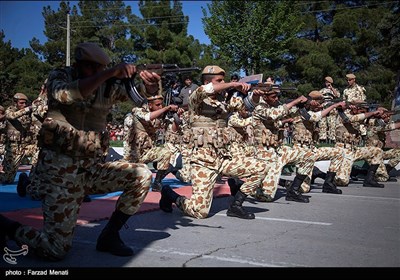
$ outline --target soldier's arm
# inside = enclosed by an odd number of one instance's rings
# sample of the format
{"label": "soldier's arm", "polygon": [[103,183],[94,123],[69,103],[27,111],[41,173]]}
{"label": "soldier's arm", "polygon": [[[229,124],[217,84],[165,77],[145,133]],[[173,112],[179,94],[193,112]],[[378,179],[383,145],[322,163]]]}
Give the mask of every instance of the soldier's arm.
{"label": "soldier's arm", "polygon": [[8,109],[7,109],[5,113],[6,117],[6,119],[12,120],[17,119],[24,115],[30,114],[32,112],[32,108],[33,107],[29,106],[25,108],[20,110],[15,111]]}

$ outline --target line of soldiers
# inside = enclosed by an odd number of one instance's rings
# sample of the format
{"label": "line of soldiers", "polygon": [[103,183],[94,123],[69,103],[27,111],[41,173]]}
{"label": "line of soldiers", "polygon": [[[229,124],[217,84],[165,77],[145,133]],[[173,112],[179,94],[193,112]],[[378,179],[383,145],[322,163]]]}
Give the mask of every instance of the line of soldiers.
{"label": "line of soldiers", "polygon": [[[207,66],[202,73],[203,84],[189,96],[189,110],[178,114],[178,120],[165,118],[164,112],[177,108],[158,108],[160,118],[143,126],[143,115],[136,113],[138,109],[134,108],[130,117],[142,125],[131,126],[130,135],[146,135],[135,139],[131,136],[124,144],[135,151],[140,150],[143,145],[143,138],[147,139],[148,148],[155,151],[156,143],[155,132],[160,123],[164,122],[163,128],[168,136],[166,142],[152,158],[171,162],[174,154],[183,153],[185,171],[176,174],[189,174],[192,185],[192,196],[188,198],[179,195],[168,186],[161,186],[161,180],[172,168],[165,165],[157,173],[153,190],[161,192],[160,208],[166,212],[172,212],[172,202],[187,215],[197,218],[207,218],[212,201],[212,193],[218,174],[232,177],[237,180],[229,179],[232,194],[235,198],[226,215],[247,219],[253,219],[255,214],[246,212],[242,205],[247,196],[251,195],[262,201],[270,202],[275,200],[276,193],[279,185],[287,187],[286,200],[307,203],[310,199],[302,194],[309,192],[311,183],[319,176],[325,179],[321,190],[326,193],[341,194],[342,190],[337,188],[349,185],[350,175],[355,161],[363,159],[368,162],[370,166],[363,184],[366,187],[384,187],[376,180],[383,181],[391,180],[388,174],[400,161],[400,149],[393,149],[383,152],[385,132],[400,128],[400,123],[389,123],[390,116],[383,107],[370,113],[365,106],[365,89],[355,83],[355,74],[347,74],[349,86],[343,94],[355,105],[348,106],[345,101],[332,103],[340,94],[332,86],[334,80],[330,77],[325,78],[326,87],[319,91],[311,91],[308,97],[302,96],[285,105],[279,102],[280,93],[278,88],[271,87],[267,90],[252,90],[249,96],[250,85],[237,82],[224,83],[225,71],[218,66]],[[333,147],[319,147],[321,127],[326,119],[335,144]],[[281,129],[286,122],[293,126],[293,146],[284,145]],[[290,164],[296,166],[296,176],[292,182],[280,179],[283,167]],[[162,103],[162,96],[152,97],[141,110],[150,116],[152,104],[156,99],[160,107]],[[326,174],[317,169],[314,165],[319,160],[330,160],[330,165]],[[368,131],[368,140],[365,147],[358,147],[362,136]],[[238,92],[228,101],[225,98],[225,91],[234,89]],[[386,169],[382,159],[390,159]],[[384,121],[383,125],[376,120]]]}
{"label": "line of soldiers", "polygon": [[[139,71],[131,64],[121,63],[111,68],[105,68],[111,61],[107,54],[95,43],[80,43],[75,50],[75,62],[72,67],[52,70],[46,83],[47,95],[47,108],[38,136],[39,153],[37,162],[32,169],[28,191],[31,197],[42,201],[44,224],[42,231],[0,216],[0,247],[6,247],[6,240],[13,240],[20,244],[26,244],[39,256],[52,260],[62,260],[71,247],[78,214],[85,195],[122,191],[110,219],[97,239],[96,250],[119,256],[133,256],[133,250],[122,241],[119,232],[128,219],[136,213],[151,187],[155,190],[161,190],[160,208],[166,212],[173,212],[173,203],[187,215],[198,219],[207,217],[213,200],[213,189],[219,174],[240,179],[242,183],[233,185],[232,192],[234,199],[227,211],[228,216],[254,220],[254,214],[249,212],[242,206],[247,196],[260,194],[264,201],[274,201],[278,183],[287,187],[286,200],[307,203],[310,199],[302,194],[308,191],[315,161],[330,154],[331,164],[323,186],[323,192],[341,194],[336,184],[346,184],[352,161],[365,157],[371,164],[364,186],[381,187],[375,176],[384,156],[381,148],[360,151],[356,145],[360,132],[352,124],[361,122],[371,117],[380,117],[384,120],[388,119],[382,109],[372,112],[360,113],[358,107],[350,107],[351,111],[344,111],[344,101],[324,108],[320,101],[322,94],[311,92],[309,97],[301,96],[286,104],[279,104],[279,91],[272,87],[253,89],[250,84],[235,81],[224,83],[225,71],[217,65],[206,66],[202,73],[202,85],[189,95],[188,111],[184,111],[174,105],[162,106],[163,97],[159,74],[145,70]],[[141,94],[148,97],[146,104],[142,105],[134,101],[131,119],[126,119],[127,128],[124,159],[112,162],[104,162],[109,146],[109,134],[106,129],[106,116],[115,103],[128,100],[127,88],[122,81],[135,74],[139,74],[141,81]],[[330,151],[320,153],[315,144],[315,124],[323,117],[336,111],[338,116],[336,144]],[[182,153],[184,169],[176,173],[192,183],[192,194],[189,198],[181,196],[168,186],[161,183],[170,169],[176,152]],[[279,127],[286,122],[292,122],[295,126],[293,147],[283,145]],[[297,167],[297,175],[291,183],[280,182],[281,169],[288,163],[294,163]],[[157,128],[166,130],[166,145],[157,146]],[[153,182],[151,172],[145,162],[157,161],[157,175]],[[233,88],[243,95],[233,96],[229,102],[224,101],[225,92]],[[388,123],[380,131],[398,128],[398,124]]]}

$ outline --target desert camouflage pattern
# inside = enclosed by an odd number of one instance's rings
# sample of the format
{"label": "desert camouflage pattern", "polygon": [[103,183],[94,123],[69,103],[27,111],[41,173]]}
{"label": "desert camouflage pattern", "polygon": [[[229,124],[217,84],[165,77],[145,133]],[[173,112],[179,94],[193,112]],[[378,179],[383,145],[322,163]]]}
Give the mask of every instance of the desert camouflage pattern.
{"label": "desert camouflage pattern", "polygon": [[180,140],[179,151],[182,156],[182,168],[179,170],[180,176],[184,182],[190,182],[191,178],[191,172],[190,161],[192,149],[191,135],[189,111],[185,111],[181,116],[181,120],[182,122],[179,126],[178,132],[180,136]]}
{"label": "desert camouflage pattern", "polygon": [[364,87],[359,85],[355,83],[354,85],[343,90],[343,99],[346,101],[352,102],[358,100],[365,101],[366,99],[366,91]]}
{"label": "desert camouflage pattern", "polygon": [[[390,149],[383,152],[383,160],[388,160],[387,164],[391,167],[396,167],[400,162],[400,148],[392,148],[394,149]],[[388,174],[384,163],[382,162],[379,166],[375,175],[375,179],[380,182],[384,182],[388,181],[389,177],[389,174]]]}
{"label": "desert camouflage pattern", "polygon": [[[386,141],[386,132],[396,129],[394,122],[388,122],[385,126],[381,126],[378,124],[376,119],[370,119],[367,125],[367,140],[365,144],[366,147],[375,147],[384,148]],[[383,152],[383,160],[388,160],[388,166],[395,167],[400,161],[400,151],[399,147],[394,149],[390,149]],[[375,175],[376,180],[382,182],[386,182],[389,178],[385,165],[382,161],[379,166]]]}
{"label": "desert camouflage pattern", "polygon": [[[161,129],[164,133],[168,125],[167,119],[158,119],[150,120],[150,112],[148,106],[146,105],[140,108],[135,107],[132,109],[133,123],[128,135],[128,141],[131,146],[131,152],[128,158],[124,158],[126,161],[144,163],[157,162],[157,170],[167,170],[170,162],[173,155],[169,149],[164,145],[158,146],[156,144],[158,133]],[[127,152],[123,153],[127,155]]]}
{"label": "desert camouflage pattern", "polygon": [[[323,118],[318,122],[319,134],[319,139],[323,141],[330,140],[331,142],[335,142],[336,121],[336,117],[333,115],[329,114],[324,118]],[[334,99],[340,98],[340,92],[335,88],[333,88],[333,90],[330,88],[325,87],[319,91],[323,94],[325,102],[328,102]]]}
{"label": "desert camouflage pattern", "polygon": [[146,165],[119,161],[102,163],[97,159],[86,158],[81,160],[77,160],[70,157],[50,150],[45,149],[40,152],[39,160],[35,170],[35,176],[28,190],[33,199],[42,201],[44,217],[44,228],[40,231],[29,226],[20,227],[16,234],[16,240],[22,244],[26,244],[31,248],[36,248],[36,252],[43,257],[55,259],[62,259],[70,249],[80,208],[85,194],[100,194],[118,191],[123,191],[116,204],[116,209],[130,215],[136,213],[148,192],[152,174]]}
{"label": "desert camouflage pattern", "polygon": [[360,125],[364,123],[365,118],[365,114],[352,115],[348,109],[344,112],[350,122],[344,122],[342,118],[338,115],[337,129],[336,134],[336,142],[335,147],[342,148],[344,153],[344,158],[339,170],[336,172],[335,183],[339,186],[348,186],[352,166],[355,161],[363,159],[367,161],[371,164],[380,164],[383,159],[383,152],[381,148],[377,147],[359,147],[361,134],[360,129]]}
{"label": "desert camouflage pattern", "polygon": [[[320,148],[315,147],[319,143],[318,132],[316,127],[323,119],[320,112],[315,112],[309,111],[310,119],[306,120],[301,116],[293,117],[293,141],[294,147],[302,148],[307,155],[312,155],[300,160],[300,163],[308,167],[311,165],[311,169],[307,169],[307,177],[301,185],[301,191],[305,193],[309,193],[313,167],[316,161],[321,160],[330,160],[331,163],[328,171],[335,172],[339,169],[343,159],[343,153],[342,149],[330,147]],[[298,174],[304,174],[299,171]]]}
{"label": "desert camouflage pattern", "polygon": [[49,103],[49,110],[41,128],[39,143],[41,147],[38,162],[31,178],[32,182],[28,188],[32,198],[41,200],[44,220],[43,230],[39,231],[27,226],[19,227],[16,233],[16,241],[22,244],[26,244],[40,255],[44,257],[57,260],[63,258],[71,247],[74,230],[81,204],[85,194],[103,193],[117,191],[123,191],[116,204],[116,209],[130,215],[136,213],[149,190],[152,176],[146,165],[121,161],[103,163],[109,147],[106,116],[114,103],[127,100],[127,95],[123,86],[117,84],[100,86],[93,95],[85,99],[80,94],[77,77],[70,67],[64,70],[55,70],[50,73],[47,84]]}
{"label": "desert camouflage pattern", "polygon": [[[358,100],[359,102],[360,100],[365,101],[366,99],[366,95],[365,93],[366,91],[364,87],[357,84],[355,84],[351,87],[346,88],[343,92],[343,96],[344,100],[351,102]],[[366,136],[367,130],[364,124],[360,124],[359,128],[361,136]]]}
{"label": "desert camouflage pattern", "polygon": [[0,182],[7,183],[13,183],[19,166],[23,159],[35,155],[32,153],[33,147],[26,148],[33,143],[34,136],[31,129],[32,123],[32,109],[28,107],[18,110],[16,106],[11,106],[6,109],[5,113],[7,121],[6,130],[5,150],[3,162],[3,173],[0,173]]}
{"label": "desert camouflage pattern", "polygon": [[[311,157],[314,161],[314,165],[316,161],[330,160],[330,164],[327,171],[337,173],[343,161],[344,157],[344,151],[342,148],[338,147],[322,147],[316,148],[315,146],[311,148],[311,150],[313,152],[313,156]],[[312,170],[311,171],[308,175],[308,176],[302,184],[301,187],[301,191],[305,193],[309,192],[310,190],[310,186],[312,174]]]}
{"label": "desert camouflage pattern", "polygon": [[253,121],[251,116],[244,118],[240,116],[238,112],[233,112],[228,121],[228,127],[232,128],[231,131],[233,140],[230,144],[230,150],[232,154],[243,154],[247,156],[253,156],[253,148],[252,143],[254,135],[252,125]]}
{"label": "desert camouflage pattern", "polygon": [[129,132],[132,128],[133,122],[133,118],[132,113],[128,113],[125,117],[124,119],[123,132],[123,158],[128,161],[131,155],[135,151],[132,151],[132,146],[129,142],[129,138],[130,136]]}
{"label": "desert camouflage pattern", "polygon": [[[305,175],[311,173],[314,163],[312,157],[313,153],[309,146],[304,143],[308,142],[311,144],[313,140],[313,132],[309,132],[304,125],[297,108],[293,106],[289,111],[285,105],[280,105],[276,107],[271,107],[267,104],[262,102],[256,106],[253,115],[254,143],[257,148],[254,152],[254,156],[259,159],[263,160],[267,162],[267,173],[263,180],[262,189],[262,193],[270,199],[274,199],[278,188],[279,179],[284,166],[288,164],[295,164],[297,167],[297,173]],[[280,128],[282,125],[278,119],[293,117],[297,124],[298,129],[293,147],[283,145],[283,135],[279,133]],[[309,111],[311,119],[307,124],[313,123],[311,127],[315,127],[315,123],[321,119],[320,114]]]}
{"label": "desert camouflage pattern", "polygon": [[254,193],[256,187],[260,185],[266,165],[260,161],[241,155],[231,155],[229,144],[231,139],[227,123],[228,112],[226,106],[216,98],[210,98],[215,95],[212,83],[198,87],[189,97],[189,108],[191,131],[191,141],[194,145],[191,154],[191,171],[192,195],[189,199],[182,196],[178,198],[176,204],[185,214],[198,219],[207,218],[213,199],[213,191],[217,177],[220,173],[226,176],[242,178],[245,181],[240,190],[247,195]]}

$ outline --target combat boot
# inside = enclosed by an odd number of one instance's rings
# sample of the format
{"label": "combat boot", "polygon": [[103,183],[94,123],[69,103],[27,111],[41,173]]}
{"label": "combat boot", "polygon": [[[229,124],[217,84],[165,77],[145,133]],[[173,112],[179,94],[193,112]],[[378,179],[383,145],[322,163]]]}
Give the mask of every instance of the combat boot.
{"label": "combat boot", "polygon": [[20,197],[26,197],[27,187],[30,183],[29,176],[27,175],[28,174],[24,172],[20,174],[17,185],[17,192]]}
{"label": "combat boot", "polygon": [[236,178],[230,178],[227,180],[230,188],[230,192],[232,196],[235,196],[238,190],[239,192],[240,188],[244,183],[245,182],[241,180]]}
{"label": "combat boot", "polygon": [[160,192],[162,188],[162,181],[166,176],[169,172],[169,170],[157,170],[156,176],[152,184],[151,183],[151,188],[153,192]]}
{"label": "combat boot", "polygon": [[391,176],[390,177],[390,172],[395,168],[389,165],[390,164],[385,164],[385,166],[387,173],[389,177],[387,181],[390,182],[397,182],[397,179],[395,177]]}
{"label": "combat boot", "polygon": [[314,166],[312,173],[311,182],[311,184],[314,184],[316,178],[320,178],[325,180],[327,175],[326,173],[321,171],[318,167]]}
{"label": "combat boot", "polygon": [[0,250],[3,250],[5,246],[6,248],[6,243],[7,237],[12,240],[16,240],[15,239],[16,230],[22,225],[19,222],[13,221],[4,216],[0,214]]}
{"label": "combat boot", "polygon": [[309,203],[309,201],[308,197],[302,195],[300,191],[299,190],[301,186],[301,185],[307,177],[307,175],[303,175],[297,174],[293,181],[293,182],[289,188],[287,189],[286,198],[284,198],[288,201],[292,201],[305,203]]}
{"label": "combat boot", "polygon": [[113,213],[108,223],[102,231],[97,240],[96,250],[104,252],[108,252],[114,255],[119,256],[132,256],[134,253],[132,249],[124,244],[120,237],[119,232],[122,227],[127,221],[131,216],[126,214],[116,209]]}
{"label": "combat boot", "polygon": [[384,188],[384,185],[377,182],[376,183],[375,176],[376,170],[378,169],[379,165],[377,164],[373,165],[370,165],[368,172],[363,184],[364,187],[371,187]]}
{"label": "combat boot", "polygon": [[164,212],[171,213],[173,209],[172,208],[172,203],[176,203],[176,200],[181,196],[174,191],[173,191],[171,187],[167,185],[166,185],[162,187],[161,194],[161,198],[159,202],[159,205],[160,209],[164,211]]}
{"label": "combat boot", "polygon": [[337,185],[335,184],[334,179],[336,175],[336,172],[329,172],[328,170],[327,175],[322,188],[322,192],[326,193],[341,194],[342,194],[342,190],[338,189],[337,190]]}
{"label": "combat boot", "polygon": [[242,206],[243,203],[247,195],[238,190],[235,196],[234,200],[230,206],[227,211],[227,216],[234,217],[236,217],[244,219],[254,219],[255,215],[252,213],[246,211]]}

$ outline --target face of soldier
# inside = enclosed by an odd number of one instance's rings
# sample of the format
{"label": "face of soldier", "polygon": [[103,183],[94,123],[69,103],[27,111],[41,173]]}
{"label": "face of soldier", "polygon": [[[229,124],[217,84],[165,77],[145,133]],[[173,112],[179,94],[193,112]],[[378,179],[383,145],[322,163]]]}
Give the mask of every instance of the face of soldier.
{"label": "face of soldier", "polygon": [[17,108],[20,110],[25,108],[26,106],[27,108],[27,100],[23,99],[19,99],[18,101],[17,99]]}
{"label": "face of soldier", "polygon": [[153,101],[148,104],[149,106],[150,113],[151,112],[156,111],[163,108],[163,101],[160,99],[158,99]]}
{"label": "face of soldier", "polygon": [[95,74],[105,70],[105,66],[101,64],[89,61],[80,61],[78,64],[79,77],[83,78],[88,77],[95,75]]}
{"label": "face of soldier", "polygon": [[348,86],[350,87],[354,85],[355,83],[355,79],[347,78]]}
{"label": "face of soldier", "polygon": [[263,98],[265,102],[269,105],[273,107],[277,107],[279,104],[279,98],[277,94],[275,93],[267,95],[263,95]]}

